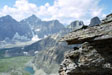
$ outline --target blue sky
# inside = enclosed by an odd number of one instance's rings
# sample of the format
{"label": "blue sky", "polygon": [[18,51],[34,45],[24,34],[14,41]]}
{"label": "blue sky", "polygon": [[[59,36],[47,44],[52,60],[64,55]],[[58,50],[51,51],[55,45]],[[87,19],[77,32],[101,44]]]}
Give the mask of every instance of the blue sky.
{"label": "blue sky", "polygon": [[53,2],[55,1],[51,0],[30,0],[28,1],[34,3],[38,6],[39,6],[43,5],[48,2],[50,5],[53,5]]}
{"label": "blue sky", "polygon": [[[101,0],[99,4],[105,7],[107,11],[111,11],[112,9],[112,0]],[[38,6],[44,5],[44,4],[48,2],[49,3],[51,4],[49,5],[53,5],[54,0],[29,0],[29,2],[34,3]],[[4,5],[13,6],[16,0],[0,0],[0,7],[1,9]]]}
{"label": "blue sky", "polygon": [[112,0],[101,0],[99,4],[104,7],[104,12],[107,13],[112,13]]}
{"label": "blue sky", "polygon": [[[98,17],[102,18],[107,15],[107,14],[112,13],[112,0],[0,0],[0,16],[10,15],[17,20],[20,21],[20,20],[25,18],[33,14],[34,14],[40,18],[44,20],[48,20],[57,19],[64,23],[66,22],[69,23],[73,21],[78,19],[79,20],[83,20],[87,23],[89,22],[90,18],[94,17],[95,16],[100,16]],[[80,2],[80,6],[79,4]]]}
{"label": "blue sky", "polygon": [[[54,0],[29,0],[29,2],[34,3],[38,6],[44,5],[44,4],[48,2],[49,3],[51,4],[49,5],[53,5]],[[16,0],[0,0],[0,7],[1,9],[4,5],[13,6]]]}

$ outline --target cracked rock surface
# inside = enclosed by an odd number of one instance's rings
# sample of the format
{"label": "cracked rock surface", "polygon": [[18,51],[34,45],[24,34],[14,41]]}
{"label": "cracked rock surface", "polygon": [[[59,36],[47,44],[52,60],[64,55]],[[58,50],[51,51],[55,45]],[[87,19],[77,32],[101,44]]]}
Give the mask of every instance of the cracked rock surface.
{"label": "cracked rock surface", "polygon": [[64,60],[60,66],[60,70],[59,71],[60,75],[95,75],[93,74],[100,75],[112,75],[112,67],[111,63],[107,62],[103,56],[101,56],[101,54],[97,52],[97,50],[87,42],[83,43],[81,47],[77,50],[68,51],[65,55]]}

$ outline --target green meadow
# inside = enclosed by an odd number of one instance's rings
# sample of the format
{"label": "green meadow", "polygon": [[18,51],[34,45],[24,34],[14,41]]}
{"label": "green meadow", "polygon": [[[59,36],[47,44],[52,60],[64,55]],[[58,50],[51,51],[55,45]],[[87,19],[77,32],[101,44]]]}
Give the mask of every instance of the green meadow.
{"label": "green meadow", "polygon": [[[7,74],[8,73],[10,75],[19,75],[23,74],[21,75],[31,75],[29,73],[24,70],[24,69],[26,65],[32,58],[32,56],[18,56],[18,57],[4,58],[0,59],[0,75],[3,74]],[[20,74],[20,73],[21,73],[21,74]]]}

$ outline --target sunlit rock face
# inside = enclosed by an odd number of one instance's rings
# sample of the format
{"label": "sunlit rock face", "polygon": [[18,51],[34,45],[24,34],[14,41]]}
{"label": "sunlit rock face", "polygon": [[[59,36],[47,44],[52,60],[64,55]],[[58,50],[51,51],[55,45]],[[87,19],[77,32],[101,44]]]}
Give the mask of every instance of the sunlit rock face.
{"label": "sunlit rock face", "polygon": [[112,21],[112,13],[108,15],[107,15],[105,19],[102,20],[102,24],[104,24],[108,23]]}

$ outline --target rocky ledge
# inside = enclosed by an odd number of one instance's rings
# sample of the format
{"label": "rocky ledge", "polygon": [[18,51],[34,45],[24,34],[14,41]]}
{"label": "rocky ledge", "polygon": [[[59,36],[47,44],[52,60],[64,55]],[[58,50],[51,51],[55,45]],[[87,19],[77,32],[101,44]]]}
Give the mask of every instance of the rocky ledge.
{"label": "rocky ledge", "polygon": [[82,45],[78,48],[75,47],[74,50],[69,50],[69,51],[65,53],[64,59],[61,65],[60,66],[59,74],[62,75],[112,75],[112,22],[110,23],[108,23],[104,25],[102,24],[98,26],[89,27],[85,29],[81,29],[70,33],[64,36],[61,40],[61,41],[65,41],[69,44],[80,44]]}

